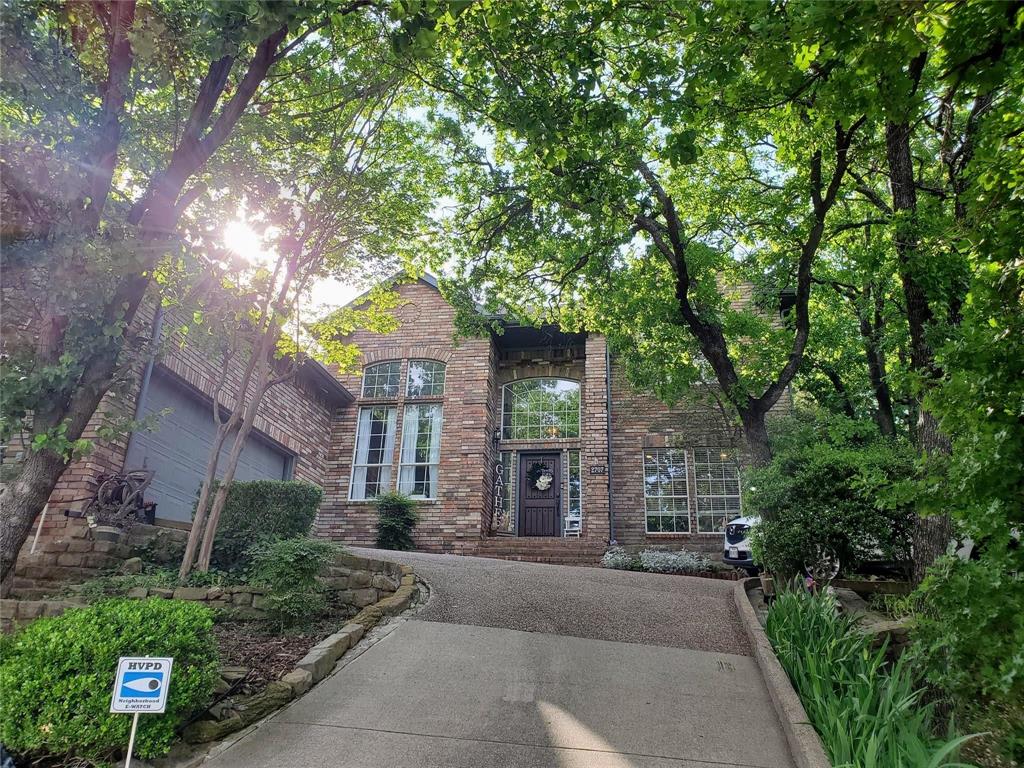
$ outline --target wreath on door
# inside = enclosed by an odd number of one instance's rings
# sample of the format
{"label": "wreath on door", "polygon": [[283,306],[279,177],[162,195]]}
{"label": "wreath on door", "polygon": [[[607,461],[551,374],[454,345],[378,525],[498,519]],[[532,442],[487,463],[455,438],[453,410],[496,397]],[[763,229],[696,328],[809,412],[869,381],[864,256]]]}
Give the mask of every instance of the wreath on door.
{"label": "wreath on door", "polygon": [[527,473],[527,478],[529,483],[538,490],[545,491],[551,487],[554,478],[551,469],[544,462],[533,462],[530,466]]}

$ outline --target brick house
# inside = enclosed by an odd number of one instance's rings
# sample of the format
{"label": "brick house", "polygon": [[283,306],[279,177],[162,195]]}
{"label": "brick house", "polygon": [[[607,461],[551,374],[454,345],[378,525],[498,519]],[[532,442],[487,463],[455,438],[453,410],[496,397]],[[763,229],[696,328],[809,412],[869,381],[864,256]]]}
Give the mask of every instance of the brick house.
{"label": "brick house", "polygon": [[363,374],[340,379],[356,398],[337,411],[324,478],[325,497],[316,526],[320,536],[370,546],[375,538],[376,514],[372,501],[374,494],[394,488],[417,498],[420,516],[414,539],[422,550],[566,562],[591,560],[613,540],[625,546],[670,545],[721,552],[723,523],[740,513],[741,435],[714,404],[670,407],[630,386],[599,335],[504,323],[503,333],[453,342],[454,313],[429,275],[396,287],[405,303],[397,311],[400,329],[386,336],[361,331],[348,338],[363,351]]}
{"label": "brick house", "polygon": [[[718,552],[724,523],[739,513],[742,435],[714,404],[669,406],[630,387],[600,335],[504,323],[503,333],[454,341],[454,313],[429,275],[395,286],[404,302],[396,311],[400,328],[384,336],[360,330],[349,339],[360,347],[364,366],[361,375],[337,377],[319,364],[307,363],[296,378],[269,390],[239,467],[237,479],[301,479],[323,486],[324,498],[316,524],[316,534],[351,544],[373,545],[376,531],[375,494],[395,488],[416,498],[421,517],[414,537],[420,550],[566,562],[593,562],[612,540],[625,546],[668,545]],[[211,396],[219,370],[193,346],[173,347],[166,356],[140,369],[127,403],[108,396],[84,436],[94,439],[95,451],[68,468],[52,495],[42,540],[57,541],[84,536],[84,522],[72,516],[93,492],[100,474],[143,467],[156,472],[146,499],[155,501],[158,524],[187,528],[212,436]],[[105,413],[162,414],[155,432],[137,431],[123,441],[105,442],[95,435]],[[17,442],[4,447],[5,464],[18,460]],[[160,336],[161,318],[144,318]]]}
{"label": "brick house", "polygon": [[[16,576],[30,571],[34,581],[58,581],[86,575],[87,571],[110,566],[109,558],[93,554],[87,543],[86,523],[78,514],[93,495],[102,475],[130,469],[149,469],[155,473],[145,499],[156,503],[156,524],[179,528],[188,528],[215,430],[212,411],[212,395],[220,370],[194,346],[171,344],[166,354],[136,368],[128,393],[119,397],[107,394],[82,436],[92,441],[93,451],[69,465],[51,495],[43,520],[37,521],[19,556]],[[321,484],[325,475],[333,423],[337,409],[354,398],[326,368],[311,361],[301,366],[296,376],[270,389],[257,413],[253,433],[243,450],[236,475],[237,479],[296,479]],[[99,438],[100,427],[108,417],[142,417],[157,415],[154,431],[139,430],[124,438],[112,441]],[[166,339],[178,322],[148,308],[137,321],[157,338]],[[17,464],[24,448],[17,437],[1,448],[5,470]],[[228,369],[228,381],[239,381],[242,371],[237,361]],[[229,413],[234,404],[233,398],[221,396],[221,404]],[[235,391],[230,385],[223,392]]]}

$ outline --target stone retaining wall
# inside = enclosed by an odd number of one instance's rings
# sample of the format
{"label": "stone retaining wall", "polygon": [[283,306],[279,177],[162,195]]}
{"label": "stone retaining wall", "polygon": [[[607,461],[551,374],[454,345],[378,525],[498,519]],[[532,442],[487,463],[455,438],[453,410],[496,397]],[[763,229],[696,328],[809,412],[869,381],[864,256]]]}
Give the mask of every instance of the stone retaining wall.
{"label": "stone retaining wall", "polygon": [[[359,557],[346,553],[340,553],[321,580],[335,602],[360,608],[374,604],[394,594],[400,587],[403,575],[401,566],[390,562]],[[233,619],[265,619],[267,605],[266,590],[248,585],[235,586],[187,587],[168,588],[156,587],[136,587],[128,590],[124,596],[133,599],[172,599],[202,602],[212,608],[229,613]],[[25,600],[7,599],[0,601],[0,631],[6,632],[40,617],[58,616],[68,609],[86,604],[81,598],[46,598]]]}
{"label": "stone retaining wall", "polygon": [[125,559],[141,557],[148,562],[176,567],[180,562],[188,535],[187,530],[153,525],[137,524],[118,542],[95,540],[84,519],[70,518],[59,514],[47,516],[35,553],[29,554],[31,538],[22,551],[16,564],[12,596],[30,600],[48,596],[65,585],[87,580],[121,565]]}
{"label": "stone retaining wall", "polygon": [[294,669],[281,676],[280,680],[269,683],[265,689],[252,695],[229,696],[218,701],[204,715],[186,727],[181,737],[188,743],[199,744],[216,740],[251,725],[305,692],[332,672],[343,656],[358,643],[363,636],[385,618],[395,616],[410,607],[419,592],[415,576],[411,568],[367,559],[370,564],[388,565],[389,574],[398,572],[399,586],[393,593],[365,607],[336,632],[320,641],[299,661]]}

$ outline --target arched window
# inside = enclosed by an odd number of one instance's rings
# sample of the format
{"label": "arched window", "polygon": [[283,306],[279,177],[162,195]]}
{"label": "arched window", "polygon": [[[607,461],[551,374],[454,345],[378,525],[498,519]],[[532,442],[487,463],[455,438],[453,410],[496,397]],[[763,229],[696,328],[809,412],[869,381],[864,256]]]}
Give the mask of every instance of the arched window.
{"label": "arched window", "polygon": [[370,398],[397,398],[399,389],[401,361],[390,361],[369,365],[364,370],[362,385],[362,396]]}
{"label": "arched window", "polygon": [[407,377],[406,396],[410,398],[433,397],[438,397],[444,394],[446,367],[444,363],[428,360],[410,360]]}
{"label": "arched window", "polygon": [[578,438],[580,434],[580,385],[576,381],[552,378],[533,378],[510,383],[503,386],[502,438],[506,440],[539,440],[565,438]]}

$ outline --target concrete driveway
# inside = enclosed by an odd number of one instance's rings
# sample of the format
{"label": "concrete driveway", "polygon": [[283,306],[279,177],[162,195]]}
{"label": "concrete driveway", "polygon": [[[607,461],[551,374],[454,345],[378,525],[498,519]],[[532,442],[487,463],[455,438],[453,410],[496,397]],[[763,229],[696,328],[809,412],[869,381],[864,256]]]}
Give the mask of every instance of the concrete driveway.
{"label": "concrete driveway", "polygon": [[789,768],[793,763],[759,670],[751,657],[733,605],[730,582],[457,557],[355,550],[364,554],[410,563],[431,586],[430,603],[324,681],[208,763],[217,768],[484,768],[503,766],[547,768]]}

